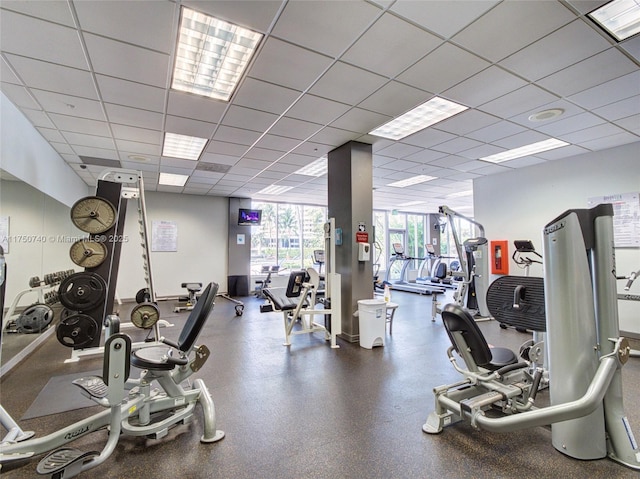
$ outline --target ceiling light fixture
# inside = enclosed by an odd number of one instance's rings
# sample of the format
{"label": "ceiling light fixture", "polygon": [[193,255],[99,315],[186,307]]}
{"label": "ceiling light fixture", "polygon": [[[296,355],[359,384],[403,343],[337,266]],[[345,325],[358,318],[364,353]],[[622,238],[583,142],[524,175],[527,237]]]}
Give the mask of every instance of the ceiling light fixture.
{"label": "ceiling light fixture", "polygon": [[411,201],[409,202],[403,203],[398,205],[398,207],[402,208],[406,207],[413,206],[426,203],[423,201]]}
{"label": "ceiling light fixture", "polygon": [[430,100],[420,105],[400,116],[371,131],[369,134],[395,140],[399,140],[461,112],[469,108],[439,97],[435,97]]}
{"label": "ceiling light fixture", "polygon": [[172,84],[173,89],[183,91],[225,101],[229,100],[246,69],[263,35],[253,31],[196,11],[183,7]]}
{"label": "ceiling light fixture", "polygon": [[436,179],[436,177],[424,175],[419,175],[414,177],[413,177],[387,184],[387,186],[398,187],[406,187]]}
{"label": "ceiling light fixture", "polygon": [[175,174],[160,172],[158,183],[160,185],[174,186],[178,186],[183,187],[186,183],[189,177],[189,176],[185,175]]}
{"label": "ceiling light fixture", "polygon": [[610,35],[619,42],[640,33],[640,0],[614,0],[602,6],[587,15],[593,20]]}
{"label": "ceiling light fixture", "polygon": [[279,195],[293,188],[292,186],[276,185],[271,185],[269,186],[264,188],[256,193],[257,194],[270,195]]}
{"label": "ceiling light fixture", "polygon": [[328,172],[328,166],[327,157],[322,157],[318,159],[294,172],[296,174],[308,176],[318,177],[322,176]]}
{"label": "ceiling light fixture", "polygon": [[165,133],[164,143],[163,147],[162,156],[184,159],[196,161],[198,160],[208,140],[204,138],[200,138],[172,133]]}
{"label": "ceiling light fixture", "polygon": [[527,156],[557,148],[569,145],[567,142],[553,138],[509,150],[496,154],[481,158],[479,160],[495,163],[500,163],[514,159]]}
{"label": "ceiling light fixture", "polygon": [[473,194],[473,190],[464,190],[466,191],[461,191],[452,193],[446,196],[448,198],[457,198],[461,197],[472,196]]}

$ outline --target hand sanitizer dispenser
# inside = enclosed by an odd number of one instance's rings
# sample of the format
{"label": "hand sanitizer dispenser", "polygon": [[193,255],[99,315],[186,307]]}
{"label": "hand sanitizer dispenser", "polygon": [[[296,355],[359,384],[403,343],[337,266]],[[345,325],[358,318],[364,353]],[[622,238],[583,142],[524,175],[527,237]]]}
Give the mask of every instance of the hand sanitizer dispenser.
{"label": "hand sanitizer dispenser", "polygon": [[371,248],[369,243],[358,243],[358,261],[370,261],[370,250]]}

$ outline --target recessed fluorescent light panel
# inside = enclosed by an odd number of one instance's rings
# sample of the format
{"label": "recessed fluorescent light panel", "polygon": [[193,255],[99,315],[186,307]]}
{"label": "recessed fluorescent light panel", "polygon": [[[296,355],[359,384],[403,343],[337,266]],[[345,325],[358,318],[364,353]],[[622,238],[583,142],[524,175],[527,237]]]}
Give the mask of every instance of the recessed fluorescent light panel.
{"label": "recessed fluorescent light panel", "polygon": [[451,117],[469,108],[439,97],[435,97],[430,100],[418,106],[404,114],[371,131],[371,135],[378,136],[394,140],[399,140],[425,128]]}
{"label": "recessed fluorescent light panel", "polygon": [[473,194],[473,190],[465,190],[467,191],[463,191],[455,192],[451,194],[447,195],[447,198],[456,198],[461,197],[472,196]]}
{"label": "recessed fluorescent light panel", "polygon": [[162,156],[184,159],[197,161],[201,154],[208,140],[207,139],[171,133],[165,133],[164,145],[163,146]]}
{"label": "recessed fluorescent light panel", "polygon": [[497,154],[481,158],[479,159],[481,160],[494,163],[500,163],[522,157],[533,155],[542,152],[569,145],[569,143],[556,139],[549,139],[502,152]]}
{"label": "recessed fluorescent light panel", "polygon": [[436,177],[424,175],[419,175],[414,177],[413,177],[387,184],[387,186],[398,187],[406,187],[425,182],[430,181],[436,178]]}
{"label": "recessed fluorescent light panel", "polygon": [[322,176],[328,172],[328,168],[327,157],[321,157],[310,164],[301,168],[294,173],[297,174],[308,176],[318,177]]}
{"label": "recessed fluorescent light panel", "polygon": [[406,207],[413,206],[426,203],[423,201],[412,201],[404,203],[398,205],[398,207]]}
{"label": "recessed fluorescent light panel", "polygon": [[188,175],[173,174],[161,172],[159,176],[158,185],[176,186],[180,186],[181,187],[185,185],[189,177]]}
{"label": "recessed fluorescent light panel", "polygon": [[293,188],[292,186],[276,185],[271,185],[269,186],[264,188],[256,193],[257,194],[272,195],[278,195],[288,191]]}
{"label": "recessed fluorescent light panel", "polygon": [[593,20],[619,42],[640,33],[640,0],[615,0],[608,3],[588,14]]}
{"label": "recessed fluorescent light panel", "polygon": [[183,7],[172,84],[173,89],[183,91],[225,101],[229,100],[249,63],[263,35],[225,21]]}

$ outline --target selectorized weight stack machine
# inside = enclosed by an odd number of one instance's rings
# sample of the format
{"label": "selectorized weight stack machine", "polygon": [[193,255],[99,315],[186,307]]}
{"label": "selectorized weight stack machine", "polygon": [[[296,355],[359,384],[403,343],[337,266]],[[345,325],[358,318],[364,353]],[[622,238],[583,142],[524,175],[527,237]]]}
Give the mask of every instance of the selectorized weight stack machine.
{"label": "selectorized weight stack machine", "polygon": [[[608,458],[640,471],[640,451],[623,408],[621,367],[628,361],[631,349],[627,340],[619,335],[613,231],[613,208],[609,203],[587,210],[570,210],[552,221],[544,229],[544,289],[550,384],[550,406],[538,408],[533,404],[542,374],[539,369],[533,377],[528,373],[528,362],[518,362],[513,352],[510,359],[503,349],[495,353],[487,344],[472,318],[459,305],[447,305],[442,312],[443,322],[452,341],[448,353],[453,365],[465,378],[457,383],[434,388],[435,407],[423,427],[423,431],[432,434],[441,432],[443,427],[467,419],[473,427],[494,432],[508,432],[552,424],[552,445],[562,453],[577,459],[590,460]],[[464,359],[467,369],[457,366],[454,352]],[[490,417],[484,413],[489,410],[501,412],[500,417]]]}

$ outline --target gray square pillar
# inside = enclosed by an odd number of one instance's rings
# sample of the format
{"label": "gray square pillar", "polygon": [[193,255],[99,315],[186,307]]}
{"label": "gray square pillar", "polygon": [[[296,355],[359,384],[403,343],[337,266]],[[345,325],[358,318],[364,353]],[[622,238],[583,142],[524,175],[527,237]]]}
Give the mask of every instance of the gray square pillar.
{"label": "gray square pillar", "polygon": [[373,253],[370,261],[358,261],[358,252],[357,233],[367,233],[370,246],[374,243],[372,196],[373,187],[372,167],[372,145],[351,141],[328,153],[328,216],[335,218],[336,229],[342,229],[342,244],[336,246],[336,273],[341,274],[342,314],[342,338],[350,342],[359,341],[359,321],[353,314],[358,309],[357,300],[373,298]]}

